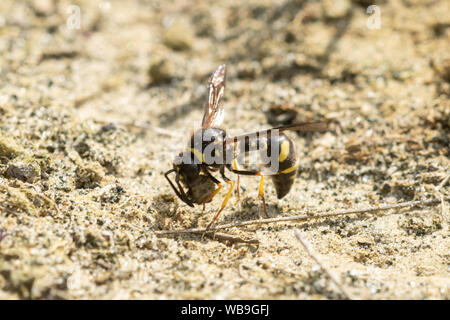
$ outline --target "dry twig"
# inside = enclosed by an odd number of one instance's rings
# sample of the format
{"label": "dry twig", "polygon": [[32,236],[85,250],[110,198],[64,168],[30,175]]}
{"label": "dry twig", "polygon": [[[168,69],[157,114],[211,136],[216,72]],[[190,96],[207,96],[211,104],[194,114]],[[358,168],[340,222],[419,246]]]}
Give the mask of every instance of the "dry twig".
{"label": "dry twig", "polygon": [[436,189],[436,191],[438,191],[443,187],[444,187],[447,182],[448,180],[449,182],[450,176],[450,175],[447,175],[439,185]]}
{"label": "dry twig", "polygon": [[36,196],[40,197],[43,200],[52,205],[59,215],[61,213],[58,206],[54,200],[45,195],[43,191],[39,190],[35,185],[28,183],[24,183],[24,187],[25,186],[34,190]]}
{"label": "dry twig", "polygon": [[295,230],[295,235],[306,251],[320,267],[322,269],[341,291],[347,299],[351,300],[353,299],[349,292],[346,290],[342,284],[332,272],[327,268],[324,265],[320,260],[318,256],[315,253],[308,242],[304,239],[303,238],[299,230],[297,230],[299,229]]}
{"label": "dry twig", "polygon": [[446,219],[447,221],[446,209],[444,201],[444,194],[440,191],[446,184],[449,181],[450,175],[447,175],[439,185],[440,186],[435,187],[435,190],[441,201],[441,215],[443,220],[443,224],[445,225],[447,224]]}
{"label": "dry twig", "polygon": [[255,244],[259,244],[259,241],[256,239],[245,239],[238,236],[224,233],[213,232],[209,232],[204,234],[214,240],[225,241],[227,241],[231,243],[240,243]]}
{"label": "dry twig", "polygon": [[0,229],[0,242],[2,242],[5,237],[9,235],[6,230],[7,229]]}
{"label": "dry twig", "polygon": [[[182,234],[187,233],[199,233],[212,232],[225,229],[252,225],[285,222],[296,222],[324,218],[355,214],[374,213],[380,211],[410,207],[421,205],[419,206],[433,205],[431,204],[440,203],[441,199],[433,198],[435,199],[411,201],[394,204],[384,205],[358,209],[342,210],[337,212],[316,214],[312,216],[308,215],[297,215],[293,216],[263,219],[246,221],[215,226],[208,229],[204,228],[195,228],[179,230],[169,230],[155,231],[156,235]],[[450,197],[446,197],[445,200],[449,202]]]}

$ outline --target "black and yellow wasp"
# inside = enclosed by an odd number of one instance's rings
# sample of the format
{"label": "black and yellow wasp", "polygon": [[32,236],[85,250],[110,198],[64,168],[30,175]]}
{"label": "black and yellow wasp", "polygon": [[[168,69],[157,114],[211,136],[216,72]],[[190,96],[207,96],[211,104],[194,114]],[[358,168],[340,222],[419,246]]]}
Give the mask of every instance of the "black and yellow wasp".
{"label": "black and yellow wasp", "polygon": [[[263,186],[264,182],[264,176],[270,175],[276,190],[277,196],[280,200],[290,191],[297,173],[299,162],[299,157],[296,151],[295,145],[291,139],[283,133],[287,130],[306,131],[314,131],[323,130],[326,126],[326,122],[311,122],[277,127],[233,137],[228,137],[224,129],[219,128],[223,120],[224,112],[221,102],[224,93],[226,78],[226,65],[222,64],[217,69],[210,78],[208,89],[208,98],[204,108],[202,127],[192,134],[188,144],[188,148],[176,157],[173,164],[173,168],[166,172],[165,176],[176,194],[183,202],[192,207],[196,204],[205,204],[211,201],[222,188],[224,184],[211,174],[219,171],[221,178],[230,186],[219,210],[207,227],[208,229],[215,222],[226,205],[231,195],[234,185],[233,181],[225,176],[225,169],[238,175],[238,193],[239,191],[239,175],[260,176],[259,196],[262,200],[265,214],[267,215]],[[277,166],[277,171],[268,173],[258,170],[240,170],[238,165],[236,147],[237,143],[241,143],[241,150],[245,153],[251,150],[269,151],[268,157],[271,149],[277,152],[275,159]],[[169,177],[170,173],[175,173],[175,184]],[[211,162],[211,157],[216,160]],[[206,155],[210,158],[208,162]]]}

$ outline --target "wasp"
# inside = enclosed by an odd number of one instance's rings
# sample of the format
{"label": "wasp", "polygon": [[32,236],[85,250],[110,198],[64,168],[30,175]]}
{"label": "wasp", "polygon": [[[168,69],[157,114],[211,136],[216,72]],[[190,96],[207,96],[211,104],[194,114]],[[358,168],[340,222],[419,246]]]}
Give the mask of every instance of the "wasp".
{"label": "wasp", "polygon": [[[265,215],[267,210],[264,194],[264,177],[270,175],[279,199],[285,197],[291,189],[299,167],[299,157],[294,143],[284,132],[288,130],[305,131],[316,131],[323,130],[327,122],[311,122],[275,127],[238,136],[229,137],[221,126],[224,116],[224,110],[221,101],[224,94],[226,79],[226,65],[224,64],[217,68],[209,80],[207,100],[205,104],[201,128],[193,132],[188,142],[187,148],[176,156],[173,162],[173,167],[164,174],[167,180],[175,193],[183,202],[192,207],[196,204],[200,204],[204,206],[216,196],[226,183],[229,188],[220,208],[207,227],[207,230],[216,221],[228,202],[234,187],[234,182],[225,175],[226,170],[238,175],[237,192],[239,192],[239,175],[260,176],[258,194],[262,201]],[[241,146],[241,151],[245,154],[253,150],[265,151],[268,156],[275,161],[277,170],[265,173],[261,170],[240,170],[236,148],[238,142]],[[216,178],[212,173],[219,172],[222,181]],[[175,182],[171,180],[169,175],[175,172]]]}

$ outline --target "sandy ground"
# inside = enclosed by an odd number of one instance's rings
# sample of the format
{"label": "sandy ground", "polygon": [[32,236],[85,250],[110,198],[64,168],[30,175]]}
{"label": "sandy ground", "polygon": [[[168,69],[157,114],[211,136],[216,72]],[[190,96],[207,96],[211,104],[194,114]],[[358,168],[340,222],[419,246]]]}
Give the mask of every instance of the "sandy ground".
{"label": "sandy ground", "polygon": [[[449,201],[429,206],[386,211],[370,215],[337,217],[299,223],[280,223],[228,229],[223,232],[260,243],[233,243],[190,235],[157,237],[155,231],[207,226],[226,193],[220,193],[203,213],[200,207],[190,208],[175,197],[162,174],[171,167],[172,157],[184,147],[192,129],[200,124],[208,77],[222,62],[228,65],[224,126],[231,132],[249,131],[292,122],[330,119],[329,131],[304,134],[291,133],[300,154],[300,170],[291,193],[279,202],[270,181],[265,186],[270,218],[444,197],[448,197],[450,126],[450,2],[445,0],[375,1],[381,11],[381,29],[368,29],[366,8],[371,1],[210,1],[101,1],[1,0],[0,11],[0,299],[98,298],[103,299],[338,299],[344,296],[295,240],[294,230],[298,228],[327,268],[336,274],[353,297],[369,299],[450,299]],[[258,219],[262,207],[257,195],[258,179],[242,177],[241,202],[232,197],[218,224]],[[151,127],[144,129],[125,125],[133,122]],[[77,7],[81,20],[77,29]]]}

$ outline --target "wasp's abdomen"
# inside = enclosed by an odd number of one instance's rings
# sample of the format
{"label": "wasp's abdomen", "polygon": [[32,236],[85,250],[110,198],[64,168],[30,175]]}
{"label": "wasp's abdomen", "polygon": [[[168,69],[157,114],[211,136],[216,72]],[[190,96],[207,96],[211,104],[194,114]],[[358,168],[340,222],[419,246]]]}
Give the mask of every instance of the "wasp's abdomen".
{"label": "wasp's abdomen", "polygon": [[299,159],[295,146],[292,140],[284,134],[280,134],[279,136],[272,137],[268,137],[267,142],[267,148],[269,156],[272,144],[278,145],[278,158],[272,156],[270,160],[278,162],[278,169],[275,174],[271,176],[273,182],[275,187],[278,199],[280,199],[287,195],[291,189],[298,171]]}

